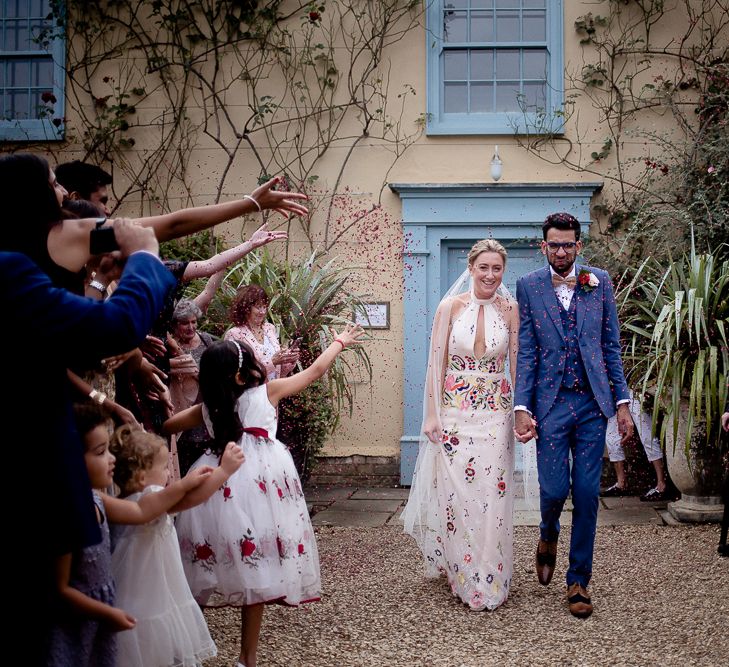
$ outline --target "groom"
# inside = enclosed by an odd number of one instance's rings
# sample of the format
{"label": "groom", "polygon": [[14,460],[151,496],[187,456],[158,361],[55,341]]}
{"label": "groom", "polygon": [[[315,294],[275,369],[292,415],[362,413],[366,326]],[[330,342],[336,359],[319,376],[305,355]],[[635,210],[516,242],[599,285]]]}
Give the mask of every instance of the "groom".
{"label": "groom", "polygon": [[[522,443],[537,437],[537,461],[540,490],[541,523],[536,558],[537,577],[542,585],[549,585],[554,571],[560,526],[559,518],[571,486],[573,507],[569,566],[566,577],[570,613],[584,619],[593,612],[587,586],[591,576],[601,471],[607,419],[617,412],[618,427],[624,443],[632,434],[633,425],[629,411],[629,396],[620,355],[619,324],[612,285],[606,271],[574,264],[582,248],[579,221],[570,214],[556,213],[548,216],[543,225],[543,241],[541,247],[549,266],[526,275],[517,281],[517,297],[520,314],[519,346],[515,398],[515,434]],[[569,457],[572,453],[571,484]]]}

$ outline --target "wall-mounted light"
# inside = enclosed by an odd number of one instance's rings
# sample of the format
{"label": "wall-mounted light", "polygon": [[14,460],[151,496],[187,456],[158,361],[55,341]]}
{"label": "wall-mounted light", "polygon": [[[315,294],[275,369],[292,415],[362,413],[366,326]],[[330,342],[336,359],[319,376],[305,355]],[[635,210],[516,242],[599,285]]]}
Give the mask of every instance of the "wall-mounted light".
{"label": "wall-mounted light", "polygon": [[499,181],[502,175],[502,162],[499,156],[498,151],[498,145],[496,145],[493,157],[490,164],[490,170],[491,176],[494,181]]}

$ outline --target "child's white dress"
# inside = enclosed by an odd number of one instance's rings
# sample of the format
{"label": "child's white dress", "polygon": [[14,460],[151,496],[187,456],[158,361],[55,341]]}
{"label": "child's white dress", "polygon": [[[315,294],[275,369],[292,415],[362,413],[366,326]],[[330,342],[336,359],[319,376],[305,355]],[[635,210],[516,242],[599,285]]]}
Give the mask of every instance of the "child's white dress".
{"label": "child's white dress", "polygon": [[[244,433],[239,443],[245,456],[244,463],[208,501],[178,515],[177,528],[185,573],[194,597],[204,606],[242,606],[270,602],[279,602],[290,605],[319,600],[321,587],[317,546],[298,475],[292,458],[286,446],[275,438],[277,423],[276,412],[269,399],[265,385],[245,391],[238,401],[239,416],[244,427],[261,429],[269,435]],[[218,464],[218,456],[204,453],[192,467]],[[203,405],[203,418],[212,435],[212,427],[207,410]]]}
{"label": "child's white dress", "polygon": [[[115,547],[112,557],[112,570],[117,586],[116,605],[136,618],[137,624],[134,629],[118,633],[118,665],[126,667],[194,667],[206,659],[216,655],[216,647],[210,635],[203,615],[192,595],[184,574],[175,527],[172,518],[166,513],[146,525],[137,526],[115,526]],[[161,491],[164,487],[152,485],[140,493],[133,494],[127,498],[134,501],[147,494]]]}

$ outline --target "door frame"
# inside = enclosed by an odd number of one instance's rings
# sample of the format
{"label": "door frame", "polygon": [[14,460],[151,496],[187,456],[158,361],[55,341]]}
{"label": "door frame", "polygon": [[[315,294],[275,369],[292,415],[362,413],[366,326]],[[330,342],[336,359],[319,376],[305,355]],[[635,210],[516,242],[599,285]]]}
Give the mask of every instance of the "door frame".
{"label": "door frame", "polygon": [[507,244],[541,238],[541,225],[548,214],[559,211],[569,212],[581,221],[583,236],[590,231],[590,200],[603,185],[598,182],[577,183],[430,184],[404,183],[389,183],[390,189],[401,197],[404,241],[403,264],[404,286],[403,331],[404,353],[403,376],[403,431],[400,441],[400,484],[410,485],[417,455],[422,417],[422,401],[432,320],[443,291],[448,286],[441,284],[447,274],[445,245],[449,242],[491,237]]}

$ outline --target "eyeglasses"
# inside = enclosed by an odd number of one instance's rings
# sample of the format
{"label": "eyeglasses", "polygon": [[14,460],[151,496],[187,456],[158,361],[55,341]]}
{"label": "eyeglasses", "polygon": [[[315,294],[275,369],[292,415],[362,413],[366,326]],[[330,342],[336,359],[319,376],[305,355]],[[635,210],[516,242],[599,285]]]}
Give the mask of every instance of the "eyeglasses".
{"label": "eyeglasses", "polygon": [[558,252],[560,248],[567,252],[574,250],[577,244],[576,242],[562,242],[564,243],[556,242],[545,242],[549,252],[554,253]]}

